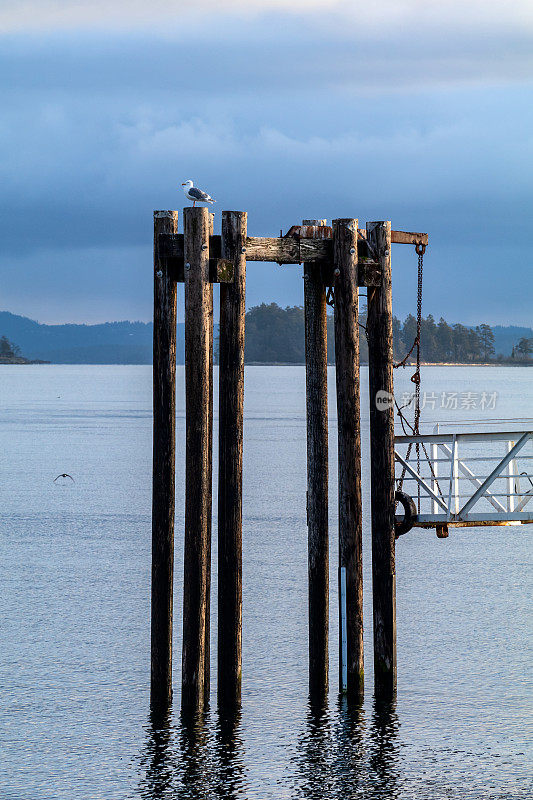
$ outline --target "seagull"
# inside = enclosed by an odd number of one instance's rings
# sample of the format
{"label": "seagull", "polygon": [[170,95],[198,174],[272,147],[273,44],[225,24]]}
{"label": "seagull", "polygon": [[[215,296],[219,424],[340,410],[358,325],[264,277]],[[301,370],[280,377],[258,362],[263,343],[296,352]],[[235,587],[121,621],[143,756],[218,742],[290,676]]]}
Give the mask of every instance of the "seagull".
{"label": "seagull", "polygon": [[55,478],[53,482],[55,482],[60,478],[69,478],[74,482],[75,482],[72,476],[66,473],[62,473]]}
{"label": "seagull", "polygon": [[193,181],[189,179],[181,185],[186,188],[183,189],[185,195],[188,199],[193,201],[193,208],[195,205],[196,201],[201,202],[213,203],[216,202],[210,195],[194,186]]}

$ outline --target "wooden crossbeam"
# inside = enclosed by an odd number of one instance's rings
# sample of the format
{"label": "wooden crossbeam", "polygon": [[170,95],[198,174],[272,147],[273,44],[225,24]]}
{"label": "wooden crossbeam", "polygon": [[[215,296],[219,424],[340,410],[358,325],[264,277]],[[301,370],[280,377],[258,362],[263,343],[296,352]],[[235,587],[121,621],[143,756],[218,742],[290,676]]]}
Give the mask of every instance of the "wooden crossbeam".
{"label": "wooden crossbeam", "polygon": [[[270,261],[283,264],[301,263],[332,260],[333,252],[332,239],[328,238],[311,239],[307,238],[300,238],[296,235],[280,237],[246,237],[246,261]],[[162,257],[175,258],[183,258],[183,234],[160,234],[159,249]],[[411,232],[391,231],[392,243],[414,244],[418,243],[428,245],[428,234]],[[210,258],[217,258],[221,257],[221,243],[219,235],[210,236]],[[361,231],[362,238],[366,238],[366,231]],[[300,227],[296,226],[290,230],[298,231]]]}
{"label": "wooden crossbeam", "polygon": [[[334,285],[333,266],[333,241],[329,239],[303,239],[287,238],[247,237],[245,243],[246,261],[274,262],[281,264],[296,264],[312,262],[319,262],[323,265],[325,285]],[[164,261],[170,273],[178,283],[184,281],[183,234],[161,234],[159,238],[159,258]],[[210,280],[214,283],[233,282],[233,265],[220,257],[221,249],[220,236],[214,235],[209,238],[210,258]],[[358,261],[359,286],[378,286],[380,281],[380,267],[378,263],[363,256]]]}
{"label": "wooden crossbeam", "polygon": [[[301,226],[292,226],[283,238],[302,236],[300,237],[304,237],[324,239],[328,239],[332,238],[332,226],[311,226],[303,225]],[[407,244],[414,245],[419,244],[428,245],[428,234],[420,232],[410,232],[391,230],[391,242],[394,244]],[[366,239],[366,229],[358,229],[359,238]]]}
{"label": "wooden crossbeam", "polygon": [[278,238],[260,237],[248,237],[246,241],[246,255],[247,261],[275,262],[280,264],[301,263],[332,260],[333,256],[333,239],[312,239],[289,237]]}
{"label": "wooden crossbeam", "polygon": [[417,244],[428,245],[428,233],[408,232],[391,230],[391,240],[393,244],[406,244],[415,245]]}

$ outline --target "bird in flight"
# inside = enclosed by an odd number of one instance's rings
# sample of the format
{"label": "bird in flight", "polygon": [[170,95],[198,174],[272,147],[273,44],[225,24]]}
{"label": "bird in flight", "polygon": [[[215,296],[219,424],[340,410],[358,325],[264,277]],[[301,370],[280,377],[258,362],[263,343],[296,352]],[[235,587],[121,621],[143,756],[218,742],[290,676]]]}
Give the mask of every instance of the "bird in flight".
{"label": "bird in flight", "polygon": [[210,195],[194,186],[193,181],[189,179],[186,182],[182,183],[184,194],[188,199],[193,201],[193,207],[195,207],[196,201],[201,202],[213,203],[216,202]]}
{"label": "bird in flight", "polygon": [[71,482],[75,482],[72,476],[66,473],[62,473],[55,478],[53,482],[55,482],[60,478],[69,478],[73,481]]}

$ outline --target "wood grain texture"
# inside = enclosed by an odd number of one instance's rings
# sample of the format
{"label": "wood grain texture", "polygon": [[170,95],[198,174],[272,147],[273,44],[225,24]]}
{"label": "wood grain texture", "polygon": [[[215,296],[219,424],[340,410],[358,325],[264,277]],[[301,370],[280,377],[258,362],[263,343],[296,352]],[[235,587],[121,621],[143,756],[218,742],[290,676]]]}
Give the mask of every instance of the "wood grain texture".
{"label": "wood grain texture", "polygon": [[347,693],[350,698],[359,699],[364,690],[362,535],[360,408],[358,298],[357,257],[357,219],[338,219],[333,222],[334,235],[335,299],[335,345],[338,424],[339,500],[339,586],[342,567],[346,568]]}
{"label": "wood grain texture", "polygon": [[[287,234],[282,237],[247,237],[245,244],[247,261],[270,261],[286,263],[300,263],[332,259],[332,228],[328,226],[293,226],[294,235]],[[160,249],[160,258],[183,259],[183,234],[161,234]],[[428,244],[428,233],[391,231],[392,243],[405,244]],[[215,235],[210,238],[210,252],[212,260],[221,256],[221,236]],[[365,245],[366,231],[360,230],[361,244]],[[302,238],[311,237],[304,243],[298,241],[298,235]],[[365,254],[363,246],[360,256]],[[305,229],[314,228],[313,232]]]}
{"label": "wood grain texture", "polygon": [[377,696],[386,697],[393,695],[396,689],[396,634],[394,493],[395,487],[394,446],[393,368],[392,294],[391,280],[391,222],[367,223],[367,237],[380,257],[382,280],[381,286],[368,290],[367,330],[369,355],[371,477],[372,563],[375,689]]}
{"label": "wood grain texture", "polygon": [[245,212],[223,211],[222,216],[222,252],[224,257],[233,260],[235,278],[233,283],[221,286],[220,304],[219,375],[219,467],[218,512],[218,701],[220,707],[239,707],[241,700],[242,657],[242,499],[245,308],[246,258],[242,250],[246,236],[247,216]]}
{"label": "wood grain texture", "polygon": [[248,261],[272,261],[286,264],[331,259],[332,251],[332,241],[327,239],[299,239],[290,237],[284,238],[248,237],[246,241],[246,257]]}
{"label": "wood grain texture", "polygon": [[[325,269],[325,278],[330,286],[335,282],[331,267],[333,260],[333,245],[331,239],[307,240],[304,245],[302,238],[299,245],[297,239],[277,238],[258,238],[247,237],[245,244],[247,261],[272,261],[286,264],[313,263],[320,262]],[[177,282],[184,281],[183,234],[170,235],[162,234],[160,238],[160,249],[169,271]],[[210,236],[210,281],[214,283],[233,282],[233,272],[226,259],[220,258],[221,246],[220,236]],[[358,268],[358,286],[379,285],[381,280],[378,263],[367,257],[366,244],[362,242],[364,251],[360,258]],[[313,227],[316,234],[321,237],[325,231],[331,231],[329,227],[319,226],[308,226],[309,230]],[[297,226],[297,230],[302,230],[302,226]],[[249,246],[250,242],[255,243]],[[318,247],[313,246],[318,243]]]}
{"label": "wood grain texture", "polygon": [[399,244],[412,244],[410,245],[421,244],[428,245],[428,234],[424,233],[397,231],[391,231],[391,242]]}
{"label": "wood grain texture", "polygon": [[[213,436],[213,365],[214,349],[213,326],[213,287],[210,273],[210,279],[207,289],[209,314],[208,331],[210,340],[208,345],[209,359],[209,402],[208,425],[208,460],[207,464],[208,474],[207,482],[209,494],[206,551],[206,614],[204,652],[204,706],[209,705],[210,695],[210,662],[211,658],[210,639],[211,564],[212,534],[212,485],[213,481],[212,472]],[[209,238],[213,233],[214,215],[211,211],[208,218]],[[211,261],[209,257],[209,271],[211,268]]]}
{"label": "wood grain texture", "polygon": [[[307,515],[308,537],[308,608],[309,630],[309,690],[312,697],[325,697],[328,689],[329,669],[329,545],[328,522],[328,418],[327,395],[327,321],[326,286],[323,280],[323,271],[319,263],[306,263],[304,269],[304,308],[305,330],[306,386],[307,455]],[[306,236],[321,236],[324,230],[325,220],[303,220],[302,228]]]}
{"label": "wood grain texture", "polygon": [[211,395],[211,353],[212,342],[211,325],[212,321],[211,288],[209,284],[209,244],[210,220],[207,208],[184,208],[185,303],[186,462],[184,570],[183,642],[182,657],[182,710],[199,711],[203,709],[208,689],[205,672],[206,644],[209,635],[208,622],[208,605],[211,504],[211,462],[210,441],[212,434],[210,414],[212,408]]}
{"label": "wood grain texture", "polygon": [[154,216],[154,320],[153,343],[153,468],[152,501],[152,565],[151,588],[151,704],[154,712],[160,712],[169,706],[172,698],[172,646],[173,600],[174,526],[175,512],[175,400],[177,297],[176,284],[160,257],[159,248],[160,234],[176,234],[178,225],[178,211],[155,211]]}

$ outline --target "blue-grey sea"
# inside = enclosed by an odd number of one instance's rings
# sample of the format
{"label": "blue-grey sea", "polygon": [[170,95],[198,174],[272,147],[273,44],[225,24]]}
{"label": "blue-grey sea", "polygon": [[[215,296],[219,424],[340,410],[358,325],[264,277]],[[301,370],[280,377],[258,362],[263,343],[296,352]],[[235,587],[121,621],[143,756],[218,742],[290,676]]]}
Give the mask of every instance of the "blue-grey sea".
{"label": "blue-grey sea", "polygon": [[[220,720],[216,708],[216,513],[213,533],[212,704],[204,720],[193,727],[181,725],[179,703],[183,552],[184,424],[184,368],[178,368],[174,676],[175,700],[169,724],[153,728],[149,713],[151,445],[151,367],[140,366],[0,366],[1,501],[0,506],[1,576],[0,609],[0,799],[5,800],[161,800],[165,798],[318,799],[433,800],[525,800],[533,795],[532,779],[531,526],[455,529],[443,540],[430,531],[414,530],[397,541],[398,696],[395,705],[375,706],[373,696],[370,562],[367,371],[362,369],[366,695],[361,710],[347,709],[338,696],[336,542],[336,425],[334,371],[329,370],[330,410],[331,687],[327,709],[310,709],[307,694],[307,596],[305,375],[303,367],[246,367],[243,563],[243,702],[240,717]],[[440,421],[442,430],[530,428],[533,409],[533,369],[501,367],[429,367],[424,370],[424,431]],[[475,394],[475,405],[442,408],[442,393]],[[409,370],[396,375],[397,396],[410,389]],[[68,472],[75,482],[53,478]]]}

